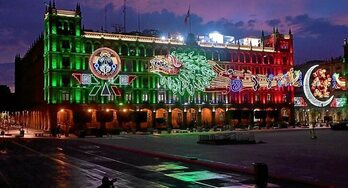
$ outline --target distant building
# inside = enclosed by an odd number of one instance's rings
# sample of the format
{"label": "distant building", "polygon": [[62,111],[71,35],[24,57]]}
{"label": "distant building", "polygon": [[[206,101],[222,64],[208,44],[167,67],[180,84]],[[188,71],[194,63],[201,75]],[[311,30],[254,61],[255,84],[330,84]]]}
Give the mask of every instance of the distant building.
{"label": "distant building", "polygon": [[295,88],[295,98],[294,102],[295,110],[295,121],[307,125],[315,123],[338,122],[348,118],[347,93],[347,85],[348,67],[347,65],[348,47],[346,39],[344,45],[344,57],[324,61],[320,60],[316,61],[310,61],[304,64],[295,67],[296,70],[300,70],[303,74],[304,88]]}
{"label": "distant building", "polygon": [[[78,4],[74,11],[56,9],[53,5],[47,8],[44,20],[44,33],[24,57],[16,61],[16,87],[17,95],[23,105],[21,110],[30,110],[30,126],[42,129],[51,129],[59,124],[67,130],[94,128],[114,128],[133,129],[164,128],[210,127],[227,125],[238,126],[259,125],[268,126],[281,121],[292,122],[294,117],[293,108],[294,89],[292,84],[295,82],[288,72],[293,69],[293,34],[280,34],[277,30],[267,37],[262,33],[257,45],[250,44],[245,45],[234,42],[208,41],[194,41],[194,45],[187,45],[178,34],[172,34],[168,37],[161,38],[156,30],[148,31],[149,36],[114,33],[96,32],[83,30],[81,26],[81,11]],[[222,36],[222,40],[234,41],[234,38]]]}

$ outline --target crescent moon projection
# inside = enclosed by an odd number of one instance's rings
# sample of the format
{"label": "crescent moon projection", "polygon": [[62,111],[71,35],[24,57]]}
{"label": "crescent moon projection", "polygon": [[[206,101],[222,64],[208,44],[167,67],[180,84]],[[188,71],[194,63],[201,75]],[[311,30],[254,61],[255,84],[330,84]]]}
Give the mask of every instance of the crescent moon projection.
{"label": "crescent moon projection", "polygon": [[304,77],[303,83],[303,87],[304,93],[306,97],[309,101],[309,102],[315,106],[319,107],[323,107],[326,106],[331,103],[334,97],[335,96],[331,96],[328,100],[324,101],[321,101],[316,98],[315,97],[312,93],[310,89],[310,85],[309,80],[310,82],[310,76],[312,72],[315,68],[319,66],[320,65],[315,65],[311,67],[310,67],[306,73]]}

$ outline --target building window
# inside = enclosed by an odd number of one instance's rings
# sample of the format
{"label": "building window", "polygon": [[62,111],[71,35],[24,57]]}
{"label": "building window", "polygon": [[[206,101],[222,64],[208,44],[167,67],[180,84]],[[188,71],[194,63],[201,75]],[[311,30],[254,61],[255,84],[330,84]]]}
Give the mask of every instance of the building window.
{"label": "building window", "polygon": [[216,97],[217,102],[219,103],[223,103],[224,101],[223,95],[219,94],[217,94]]}
{"label": "building window", "polygon": [[283,57],[283,63],[284,65],[288,64],[288,62],[287,57]]}
{"label": "building window", "polygon": [[160,91],[158,94],[158,101],[160,102],[164,102],[165,100],[165,95],[164,91]]}
{"label": "building window", "polygon": [[208,102],[208,95],[209,94],[205,93],[203,95],[203,101]]}
{"label": "building window", "polygon": [[114,101],[114,96],[113,95],[109,95],[108,98],[108,100],[111,101],[109,102]]}
{"label": "building window", "polygon": [[146,56],[145,55],[145,48],[143,47],[138,47],[138,55],[142,57]]}
{"label": "building window", "polygon": [[88,41],[85,45],[85,52],[88,53],[92,53],[92,44],[89,42]]}
{"label": "building window", "polygon": [[248,101],[248,95],[246,93],[243,97],[243,102],[247,103]]}
{"label": "building window", "polygon": [[259,95],[255,95],[255,102],[259,102],[260,100],[260,96]]}
{"label": "building window", "polygon": [[62,101],[66,101],[64,102],[69,101],[70,96],[69,92],[65,91],[63,91],[62,94]]}
{"label": "building window", "polygon": [[143,77],[143,87],[148,88],[146,87],[150,87],[148,86],[149,80],[148,82],[148,77]]}
{"label": "building window", "polygon": [[271,94],[267,94],[267,102],[270,102],[271,100]]}
{"label": "building window", "polygon": [[173,101],[176,102],[180,102],[180,100],[178,96],[174,94],[173,97]]}
{"label": "building window", "polygon": [[239,62],[240,62],[244,63],[245,61],[244,54],[240,54],[239,57]]}
{"label": "building window", "polygon": [[69,40],[63,40],[62,43],[62,48],[65,49],[70,49],[70,44]]}
{"label": "building window", "polygon": [[287,102],[287,95],[285,94],[284,93],[282,99],[284,103]]}
{"label": "building window", "polygon": [[246,63],[250,63],[250,56],[247,54],[245,57],[245,61]]}
{"label": "building window", "polygon": [[89,98],[91,102],[96,102],[97,99],[96,96],[90,96]]}
{"label": "building window", "polygon": [[136,48],[132,46],[132,47],[129,48],[129,52],[130,56],[135,56],[136,54]]}
{"label": "building window", "polygon": [[63,86],[66,86],[64,87],[69,86],[70,80],[69,76],[66,76],[66,75],[62,77],[62,82]]}
{"label": "building window", "polygon": [[131,93],[126,93],[125,98],[127,102],[131,101],[132,100],[132,96]]}
{"label": "building window", "polygon": [[68,57],[63,57],[62,60],[62,64],[63,68],[69,68],[70,66],[70,58]]}
{"label": "building window", "polygon": [[142,97],[143,101],[146,101],[144,102],[148,101],[148,94],[146,93],[144,93]]}
{"label": "building window", "polygon": [[256,63],[257,62],[256,57],[256,55],[254,53],[252,56],[252,63]]}
{"label": "building window", "polygon": [[259,74],[259,67],[256,67],[255,70],[255,74]]}
{"label": "building window", "polygon": [[124,71],[129,72],[133,72],[133,61],[129,60],[130,61],[125,61],[125,68],[126,70]]}

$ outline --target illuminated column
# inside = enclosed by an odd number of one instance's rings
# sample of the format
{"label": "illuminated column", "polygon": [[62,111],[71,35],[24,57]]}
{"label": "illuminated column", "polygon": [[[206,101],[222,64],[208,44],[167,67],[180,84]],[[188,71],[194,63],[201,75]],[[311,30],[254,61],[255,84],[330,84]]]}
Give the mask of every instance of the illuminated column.
{"label": "illuminated column", "polygon": [[216,119],[215,114],[216,116],[215,107],[213,107],[212,112],[212,123],[211,127],[217,126],[216,125]]}
{"label": "illuminated column", "polygon": [[156,117],[156,111],[155,108],[152,112],[152,126],[151,124],[152,128],[155,128],[156,126],[156,121],[155,123]]}
{"label": "illuminated column", "polygon": [[172,112],[171,107],[169,107],[168,112],[168,117],[167,118],[168,120],[166,124],[167,124],[167,127],[171,129],[172,127]]}
{"label": "illuminated column", "polygon": [[226,110],[224,116],[225,114],[224,119],[224,123],[225,125],[228,124],[228,118],[229,120],[228,115],[228,107],[226,107]]}
{"label": "illuminated column", "polygon": [[198,122],[197,120],[197,125],[200,127],[202,127],[202,120],[201,107],[199,107],[198,110],[197,118]]}
{"label": "illuminated column", "polygon": [[187,111],[186,107],[184,107],[183,114],[183,127],[186,128],[187,126]]}

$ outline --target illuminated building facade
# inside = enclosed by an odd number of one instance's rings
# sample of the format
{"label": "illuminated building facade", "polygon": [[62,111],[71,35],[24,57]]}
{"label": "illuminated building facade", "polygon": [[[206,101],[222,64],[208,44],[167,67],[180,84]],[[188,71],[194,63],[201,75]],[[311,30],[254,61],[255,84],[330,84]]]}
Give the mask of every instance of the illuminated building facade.
{"label": "illuminated building facade", "polygon": [[[280,34],[276,28],[271,35],[266,36],[262,33],[260,38],[246,38],[242,40],[235,40],[229,36],[229,42],[207,41],[196,40],[194,44],[187,45],[180,37],[162,38],[162,37],[88,31],[81,28],[81,12],[78,4],[75,11],[59,10],[52,6],[47,7],[44,22],[44,37],[40,40],[43,45],[42,78],[42,90],[35,95],[44,100],[43,104],[38,105],[35,117],[31,122],[36,128],[49,129],[60,123],[64,129],[105,128],[143,129],[172,127],[170,128],[205,127],[222,126],[227,124],[235,126],[260,125],[269,126],[273,123],[284,121],[291,122],[294,116],[293,109],[294,86],[300,83],[293,69],[293,40],[291,31],[287,34]],[[24,80],[29,77],[27,73],[15,72],[19,80]],[[22,90],[18,95],[23,97],[30,89]],[[15,68],[22,66],[23,62],[19,60]],[[16,83],[16,87],[22,87],[20,83]]]}
{"label": "illuminated building facade", "polygon": [[303,88],[295,88],[295,95],[294,104],[295,110],[295,121],[307,125],[315,123],[337,122],[348,119],[347,98],[347,78],[348,68],[347,64],[348,50],[348,45],[345,39],[344,46],[344,56],[342,59],[341,57],[327,61],[311,61],[296,67],[299,70],[304,73],[303,84]]}

